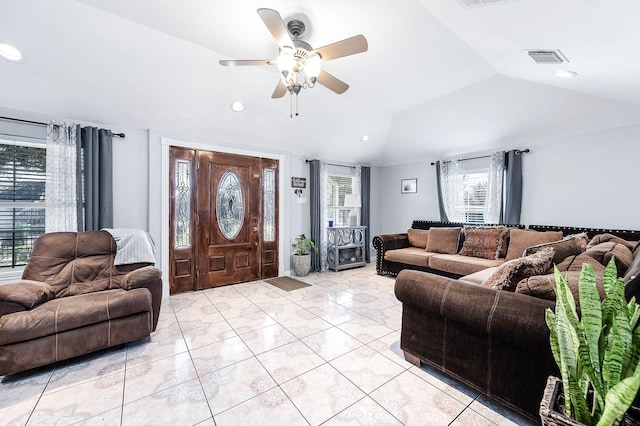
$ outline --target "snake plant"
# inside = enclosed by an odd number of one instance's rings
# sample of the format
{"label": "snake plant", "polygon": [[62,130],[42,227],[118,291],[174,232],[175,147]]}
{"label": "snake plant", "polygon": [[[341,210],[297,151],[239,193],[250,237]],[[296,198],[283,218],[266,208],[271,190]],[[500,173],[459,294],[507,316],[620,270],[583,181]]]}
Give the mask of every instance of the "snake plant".
{"label": "snake plant", "polygon": [[579,282],[579,298],[581,314],[577,315],[575,302],[568,285],[567,277],[555,269],[556,292],[555,313],[547,308],[546,321],[550,331],[550,342],[553,355],[560,370],[563,387],[566,415],[588,426],[618,425],[633,401],[640,386],[640,328],[638,324],[640,316],[640,307],[633,298],[628,304],[624,296],[624,282],[618,276],[613,258],[604,270],[603,281],[606,298],[601,302],[596,286],[596,279],[591,265],[583,264]]}

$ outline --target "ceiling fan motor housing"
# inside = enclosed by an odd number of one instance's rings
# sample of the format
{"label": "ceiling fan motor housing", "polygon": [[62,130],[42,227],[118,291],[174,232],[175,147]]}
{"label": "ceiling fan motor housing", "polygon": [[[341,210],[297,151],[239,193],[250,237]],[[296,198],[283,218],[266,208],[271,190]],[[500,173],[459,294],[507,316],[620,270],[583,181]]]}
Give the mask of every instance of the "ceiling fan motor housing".
{"label": "ceiling fan motor housing", "polygon": [[294,39],[297,39],[301,37],[305,31],[306,27],[304,23],[304,22],[301,21],[296,19],[293,19],[287,23],[287,28],[289,32]]}

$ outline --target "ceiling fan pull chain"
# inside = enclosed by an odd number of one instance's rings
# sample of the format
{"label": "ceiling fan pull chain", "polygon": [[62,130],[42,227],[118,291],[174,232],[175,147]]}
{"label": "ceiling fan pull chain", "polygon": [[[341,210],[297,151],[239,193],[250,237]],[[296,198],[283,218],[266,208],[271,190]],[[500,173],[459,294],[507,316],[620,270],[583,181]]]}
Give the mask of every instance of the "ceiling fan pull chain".
{"label": "ceiling fan pull chain", "polygon": [[299,116],[298,109],[298,94],[296,94],[296,114],[294,115]]}
{"label": "ceiling fan pull chain", "polygon": [[292,120],[293,116],[293,94],[291,91],[290,96],[290,117]]}

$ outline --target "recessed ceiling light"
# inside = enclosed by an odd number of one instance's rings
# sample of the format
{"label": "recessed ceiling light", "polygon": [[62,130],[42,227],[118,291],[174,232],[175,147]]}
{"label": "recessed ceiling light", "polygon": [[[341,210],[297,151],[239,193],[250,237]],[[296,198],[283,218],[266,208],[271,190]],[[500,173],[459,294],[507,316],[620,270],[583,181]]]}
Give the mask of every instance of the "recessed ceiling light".
{"label": "recessed ceiling light", "polygon": [[564,70],[560,69],[555,72],[555,75],[558,77],[565,78],[569,78],[577,76],[577,72],[568,70]]}
{"label": "recessed ceiling light", "polygon": [[243,103],[239,101],[236,101],[231,104],[231,109],[236,112],[240,112],[244,110],[244,106]]}
{"label": "recessed ceiling light", "polygon": [[364,135],[361,137],[361,141],[363,142],[367,142],[369,140],[369,136],[368,135]]}
{"label": "recessed ceiling light", "polygon": [[1,57],[9,61],[19,63],[24,61],[24,57],[18,49],[11,45],[4,43],[0,43],[0,57]]}

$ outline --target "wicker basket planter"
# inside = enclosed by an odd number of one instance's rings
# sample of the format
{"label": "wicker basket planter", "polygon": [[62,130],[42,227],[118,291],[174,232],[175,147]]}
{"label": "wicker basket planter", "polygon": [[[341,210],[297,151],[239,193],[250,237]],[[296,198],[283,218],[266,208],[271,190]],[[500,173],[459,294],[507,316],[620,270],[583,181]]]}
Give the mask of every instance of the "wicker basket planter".
{"label": "wicker basket planter", "polygon": [[[541,403],[539,412],[542,426],[584,426],[583,424],[567,416],[560,411],[559,401],[562,397],[562,380],[551,375],[548,379]],[[622,424],[628,426],[636,426],[640,425],[640,410],[632,406],[625,416]]]}
{"label": "wicker basket planter", "polygon": [[539,411],[542,425],[545,426],[584,426],[583,424],[576,421],[563,414],[560,410],[558,402],[559,397],[562,395],[562,382],[558,377],[550,376],[547,381],[546,387],[544,392]]}

